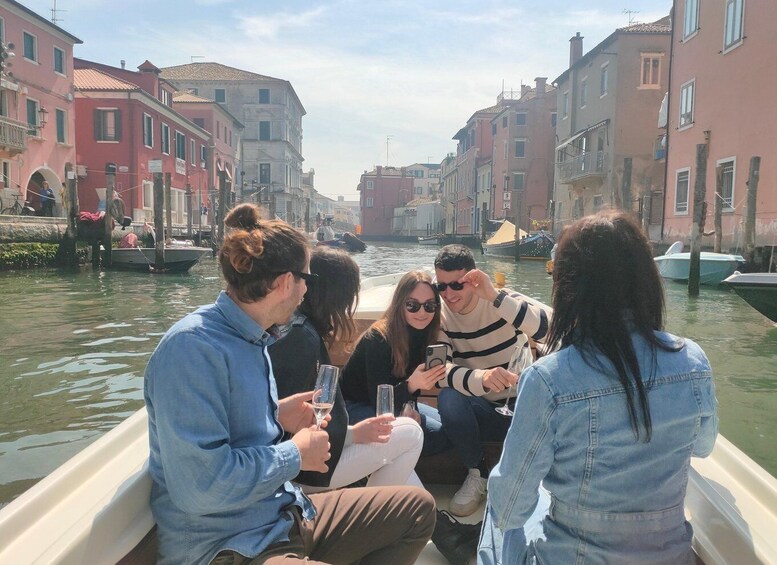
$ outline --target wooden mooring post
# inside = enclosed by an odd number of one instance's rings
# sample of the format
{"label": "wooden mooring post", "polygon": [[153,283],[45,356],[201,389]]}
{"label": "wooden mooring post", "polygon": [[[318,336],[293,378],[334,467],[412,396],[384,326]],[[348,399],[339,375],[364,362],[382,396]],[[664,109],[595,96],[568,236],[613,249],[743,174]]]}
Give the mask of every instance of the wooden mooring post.
{"label": "wooden mooring post", "polygon": [[724,202],[722,194],[723,180],[723,167],[719,165],[716,168],[716,181],[714,205],[714,230],[715,230],[713,251],[716,253],[721,253],[722,243],[722,210]]}
{"label": "wooden mooring post", "polygon": [[750,162],[749,175],[747,183],[747,205],[745,221],[745,251],[744,256],[747,264],[751,265],[754,259],[755,245],[756,202],[761,156],[752,156]]}
{"label": "wooden mooring post", "polygon": [[153,180],[153,208],[155,239],[155,267],[158,272],[162,272],[165,264],[164,255],[164,248],[165,238],[163,212],[164,204],[164,196],[163,177],[162,173],[154,173]]}
{"label": "wooden mooring post", "polygon": [[106,267],[112,267],[112,243],[113,221],[112,211],[115,186],[115,180],[117,168],[116,164],[109,162],[105,164],[106,184],[105,209],[104,223],[105,227],[103,242],[104,251],[103,258],[103,265]]}
{"label": "wooden mooring post", "polygon": [[77,233],[77,222],[79,211],[79,206],[77,192],[77,176],[72,163],[65,163],[65,194],[67,226],[64,239],[61,243],[59,252],[62,259],[62,263],[68,267],[76,267],[78,263],[76,251]]}
{"label": "wooden mooring post", "polygon": [[693,221],[691,231],[691,238],[690,265],[688,283],[688,295],[692,297],[698,297],[700,282],[700,255],[702,228],[706,208],[704,200],[706,195],[707,143],[696,145],[696,164],[693,205]]}
{"label": "wooden mooring post", "polygon": [[632,192],[631,188],[632,184],[632,158],[626,157],[628,158],[624,158],[624,166],[622,182],[622,208],[626,211],[630,212],[633,210],[632,205]]}

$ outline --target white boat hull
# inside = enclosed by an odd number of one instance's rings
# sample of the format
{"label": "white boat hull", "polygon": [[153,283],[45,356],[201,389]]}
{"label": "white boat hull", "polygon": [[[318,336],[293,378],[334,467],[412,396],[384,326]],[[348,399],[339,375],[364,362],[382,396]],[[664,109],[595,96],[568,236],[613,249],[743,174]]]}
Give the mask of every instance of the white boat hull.
{"label": "white boat hull", "polygon": [[[744,258],[740,255],[732,255],[707,252],[700,252],[700,284],[709,285],[718,285],[744,263]],[[662,277],[666,279],[681,281],[688,281],[690,271],[690,253],[677,253],[655,257],[654,260]]]}
{"label": "white boat hull", "polygon": [[[211,248],[188,246],[171,246],[164,249],[165,272],[176,273],[186,272],[204,257],[212,252]],[[112,267],[122,269],[144,271],[152,270],[156,259],[156,252],[154,248],[117,248],[111,250]]]}

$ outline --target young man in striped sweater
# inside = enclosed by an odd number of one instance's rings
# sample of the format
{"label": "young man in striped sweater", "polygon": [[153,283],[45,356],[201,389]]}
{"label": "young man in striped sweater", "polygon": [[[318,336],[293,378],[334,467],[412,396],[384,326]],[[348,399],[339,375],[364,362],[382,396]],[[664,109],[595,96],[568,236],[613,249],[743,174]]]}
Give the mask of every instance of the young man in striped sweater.
{"label": "young man in striped sweater", "polygon": [[506,370],[515,347],[530,347],[528,338],[543,343],[547,332],[551,309],[516,292],[506,289],[496,290],[487,274],[477,269],[471,251],[463,245],[454,244],[443,247],[435,258],[436,285],[443,300],[440,341],[449,347],[447,378],[437,384],[442,388],[438,398],[438,408],[444,429],[453,444],[458,456],[468,469],[468,476],[451,501],[450,512],[458,516],[468,516],[477,509],[485,495],[488,472],[484,458],[483,441],[504,441],[511,421],[509,417],[496,412],[495,408],[515,396],[517,375]]}

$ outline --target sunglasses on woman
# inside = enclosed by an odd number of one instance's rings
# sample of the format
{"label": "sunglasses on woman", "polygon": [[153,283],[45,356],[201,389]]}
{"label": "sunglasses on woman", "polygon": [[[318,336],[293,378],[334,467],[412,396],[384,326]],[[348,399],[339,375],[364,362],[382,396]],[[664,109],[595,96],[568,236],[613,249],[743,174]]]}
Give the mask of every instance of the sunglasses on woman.
{"label": "sunglasses on woman", "polygon": [[446,283],[438,282],[434,284],[434,285],[438,292],[443,292],[449,287],[454,291],[461,291],[464,287],[464,283],[458,282],[454,282]]}
{"label": "sunglasses on woman", "polygon": [[433,300],[425,301],[427,302],[421,303],[416,300],[410,299],[405,302],[405,307],[407,311],[411,313],[415,313],[419,311],[422,306],[426,313],[433,313],[437,310],[439,306],[437,302]]}

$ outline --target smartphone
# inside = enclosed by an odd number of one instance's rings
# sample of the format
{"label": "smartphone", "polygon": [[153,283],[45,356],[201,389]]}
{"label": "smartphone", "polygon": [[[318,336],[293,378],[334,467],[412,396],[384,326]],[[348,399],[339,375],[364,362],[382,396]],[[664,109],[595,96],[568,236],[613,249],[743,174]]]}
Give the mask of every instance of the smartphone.
{"label": "smartphone", "polygon": [[444,365],[446,361],[447,346],[441,344],[428,346],[426,350],[425,368],[428,370],[438,365]]}

